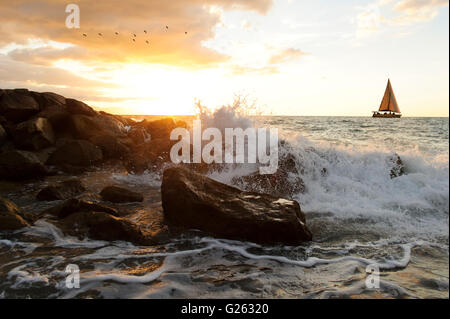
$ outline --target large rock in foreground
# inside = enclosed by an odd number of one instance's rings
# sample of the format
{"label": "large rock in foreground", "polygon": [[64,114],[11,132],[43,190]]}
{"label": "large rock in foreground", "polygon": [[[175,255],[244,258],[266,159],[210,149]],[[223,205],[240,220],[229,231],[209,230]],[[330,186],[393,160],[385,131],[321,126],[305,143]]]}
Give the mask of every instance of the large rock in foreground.
{"label": "large rock in foreground", "polygon": [[197,229],[227,238],[247,240],[262,243],[275,243],[296,244],[313,239],[312,235],[305,223],[305,218],[297,202],[271,196],[271,195],[241,191],[236,188],[223,184],[184,168],[174,167],[164,171],[161,189],[162,195],[162,201],[165,217],[172,225],[193,229]]}

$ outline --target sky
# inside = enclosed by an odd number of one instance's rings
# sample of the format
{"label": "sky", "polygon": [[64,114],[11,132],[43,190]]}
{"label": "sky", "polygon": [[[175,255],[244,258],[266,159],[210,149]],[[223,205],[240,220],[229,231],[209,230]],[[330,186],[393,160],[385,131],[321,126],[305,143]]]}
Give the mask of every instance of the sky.
{"label": "sky", "polygon": [[[41,92],[49,91],[84,101],[95,108],[118,114],[194,114],[197,100],[212,109],[232,103],[236,95],[244,96],[259,114],[311,116],[368,116],[379,107],[389,77],[403,116],[449,116],[449,17],[448,0],[171,0],[107,0],[103,1],[19,0],[10,1],[0,0],[0,88],[25,88]],[[79,28],[68,28],[65,21],[75,22],[66,10],[67,4],[77,4],[80,11]]]}

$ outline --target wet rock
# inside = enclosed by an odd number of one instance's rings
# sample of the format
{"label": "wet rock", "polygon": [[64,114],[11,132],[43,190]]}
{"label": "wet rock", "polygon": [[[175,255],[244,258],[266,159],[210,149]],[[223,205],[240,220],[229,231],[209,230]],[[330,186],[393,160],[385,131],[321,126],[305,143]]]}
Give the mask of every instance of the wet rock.
{"label": "wet rock", "polygon": [[171,118],[165,118],[160,120],[152,121],[147,121],[145,120],[136,124],[136,127],[144,127],[149,134],[151,135],[152,139],[156,139],[161,138],[168,140],[169,140],[171,131],[177,127],[177,123]]}
{"label": "wet rock", "polygon": [[7,151],[0,154],[0,178],[10,179],[13,180],[28,179],[42,176],[47,174],[47,170],[36,155],[30,152],[26,151],[13,150],[11,151]]}
{"label": "wet rock", "polygon": [[260,243],[276,243],[295,244],[312,239],[312,235],[305,223],[305,218],[297,202],[259,193],[245,192],[233,187],[218,182],[185,168],[173,167],[164,171],[161,189],[162,195],[162,202],[165,218],[173,225],[185,228],[197,229],[227,238],[248,240]]}
{"label": "wet rock", "polygon": [[279,168],[276,173],[263,175],[258,172],[245,176],[233,178],[231,183],[244,190],[254,192],[269,193],[275,196],[291,198],[300,193],[305,193],[305,185],[303,179],[299,176],[293,173],[289,173]]}
{"label": "wet rock", "polygon": [[41,111],[51,106],[61,106],[65,105],[66,102],[66,98],[62,96],[55,93],[49,92],[40,93],[36,92],[31,92],[31,94],[38,103],[40,107]]}
{"label": "wet rock", "polygon": [[0,146],[4,144],[8,138],[8,136],[5,130],[1,124],[0,125]]}
{"label": "wet rock", "polygon": [[50,208],[42,212],[42,214],[48,214],[53,215],[59,218],[64,218],[75,213],[84,212],[90,212],[94,211],[98,212],[102,212],[110,215],[117,216],[119,215],[118,211],[113,208],[100,204],[95,203],[87,200],[81,199],[76,199],[72,198],[72,199],[67,200],[60,204],[56,206]]}
{"label": "wet rock", "polygon": [[0,231],[9,230],[16,230],[25,227],[29,226],[28,222],[21,216],[21,212],[17,205],[11,201],[0,197]]}
{"label": "wet rock", "polygon": [[66,105],[50,105],[36,115],[36,117],[46,118],[51,124],[55,132],[63,132],[67,131],[70,125],[70,112],[69,114],[65,106]]}
{"label": "wet rock", "polygon": [[388,158],[388,161],[391,167],[392,167],[390,171],[390,178],[392,179],[398,177],[399,177],[405,174],[405,167],[402,160],[398,154],[394,154],[393,156]]}
{"label": "wet rock", "polygon": [[97,136],[104,135],[112,136],[117,137],[126,137],[126,130],[124,125],[113,117],[101,115],[96,116],[76,115],[72,115],[71,118],[71,134],[77,138],[86,139],[90,139]]}
{"label": "wet rock", "polygon": [[93,144],[99,147],[102,151],[104,158],[109,159],[116,159],[125,157],[130,151],[129,147],[118,138],[114,136],[108,135],[100,135],[98,136],[93,136],[90,140]]}
{"label": "wet rock", "polygon": [[145,128],[141,127],[133,127],[135,128],[131,128],[127,135],[133,142],[133,143],[137,145],[147,143],[151,140],[151,136],[150,135]]}
{"label": "wet rock", "polygon": [[26,120],[35,114],[39,112],[39,104],[33,97],[28,90],[24,89],[17,89],[15,90],[4,90],[2,95],[0,95],[0,112],[6,119],[15,123],[21,122]]}
{"label": "wet rock", "polygon": [[89,211],[87,212],[80,212],[69,216],[59,223],[64,233],[80,237],[81,236],[87,236],[92,239],[111,241],[119,240],[128,241],[140,245],[150,245],[156,242],[150,237],[145,236],[137,226],[130,221],[124,218],[116,217],[104,212]]}
{"label": "wet rock", "polygon": [[52,126],[49,121],[45,118],[35,118],[18,124],[14,131],[13,139],[16,146],[20,148],[31,150],[39,150],[46,147],[53,145],[55,141],[55,137]]}
{"label": "wet rock", "polygon": [[52,165],[66,165],[85,166],[89,166],[98,163],[102,161],[103,157],[101,149],[91,143],[87,141],[79,140],[70,141],[65,144],[57,149],[54,153],[52,153],[47,161],[47,164]]}
{"label": "wet rock", "polygon": [[115,203],[140,202],[144,201],[143,200],[143,195],[139,193],[132,191],[122,187],[116,186],[108,186],[103,189],[100,193],[100,195],[104,201],[109,201]]}
{"label": "wet rock", "polygon": [[62,200],[71,198],[81,194],[87,190],[83,185],[80,180],[76,179],[69,180],[63,181],[55,185],[51,185],[44,188],[37,194],[36,198],[41,201],[45,201]]}
{"label": "wet rock", "polygon": [[93,116],[98,115],[96,111],[86,104],[80,101],[73,99],[66,99],[66,106],[69,113],[73,114],[77,114],[89,116]]}

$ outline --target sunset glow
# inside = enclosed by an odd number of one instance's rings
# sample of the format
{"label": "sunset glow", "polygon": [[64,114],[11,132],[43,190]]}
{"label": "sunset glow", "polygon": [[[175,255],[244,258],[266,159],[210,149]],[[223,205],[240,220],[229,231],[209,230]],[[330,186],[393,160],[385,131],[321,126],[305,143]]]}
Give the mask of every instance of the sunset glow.
{"label": "sunset glow", "polygon": [[448,1],[383,0],[333,1],[272,0],[146,1],[112,1],[104,2],[78,1],[81,13],[80,29],[68,29],[65,25],[65,1],[47,0],[34,1],[20,0],[13,3],[2,1],[0,5],[0,88],[24,87],[38,91],[50,91],[85,101],[96,108],[119,114],[193,114],[195,99],[213,108],[232,102],[233,94],[242,93],[254,99],[262,113],[284,115],[333,115],[366,116],[378,108],[387,79],[391,78],[404,116],[448,116],[448,57]]}

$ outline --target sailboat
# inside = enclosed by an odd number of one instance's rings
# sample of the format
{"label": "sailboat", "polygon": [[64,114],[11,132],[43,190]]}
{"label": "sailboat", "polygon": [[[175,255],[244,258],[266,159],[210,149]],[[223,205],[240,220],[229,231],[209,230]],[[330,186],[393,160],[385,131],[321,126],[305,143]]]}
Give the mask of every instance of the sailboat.
{"label": "sailboat", "polygon": [[388,79],[388,81],[386,89],[380,106],[378,111],[374,111],[373,113],[373,117],[382,118],[399,118],[401,117],[401,113],[393,91],[390,79]]}

